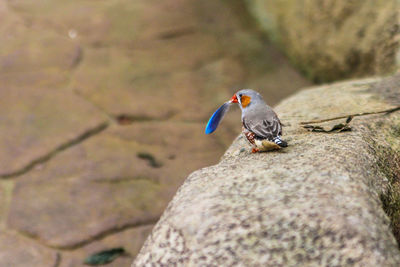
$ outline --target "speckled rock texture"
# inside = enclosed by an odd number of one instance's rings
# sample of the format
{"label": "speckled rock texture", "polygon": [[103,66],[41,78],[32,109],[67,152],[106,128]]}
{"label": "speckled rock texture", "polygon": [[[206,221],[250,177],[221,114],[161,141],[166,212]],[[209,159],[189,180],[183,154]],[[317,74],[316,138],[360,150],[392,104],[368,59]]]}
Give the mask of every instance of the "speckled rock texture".
{"label": "speckled rock texture", "polygon": [[290,0],[281,1],[267,0],[245,0],[249,9],[261,26],[268,34],[270,38],[279,44],[295,64],[301,68],[308,76],[317,81],[331,81],[348,77],[358,77],[367,75],[389,73],[400,66],[399,61],[399,22],[400,2],[396,0],[375,1],[371,0],[308,0],[304,1]]}
{"label": "speckled rock texture", "polygon": [[[400,266],[400,253],[389,226],[389,220],[382,208],[379,195],[386,181],[384,175],[374,168],[377,159],[368,140],[374,129],[386,121],[400,117],[399,113],[355,117],[351,123],[352,131],[331,134],[308,132],[300,126],[298,122],[369,111],[383,110],[393,107],[394,103],[389,101],[380,92],[384,87],[386,79],[377,78],[344,82],[305,90],[285,100],[275,109],[284,124],[284,138],[289,141],[289,147],[278,152],[250,154],[250,148],[240,135],[225,154],[219,164],[198,170],[190,175],[181,187],[148,238],[132,266],[333,266]],[[399,77],[393,84],[396,88],[390,87],[395,91],[400,89]],[[335,121],[326,124],[339,123]]]}

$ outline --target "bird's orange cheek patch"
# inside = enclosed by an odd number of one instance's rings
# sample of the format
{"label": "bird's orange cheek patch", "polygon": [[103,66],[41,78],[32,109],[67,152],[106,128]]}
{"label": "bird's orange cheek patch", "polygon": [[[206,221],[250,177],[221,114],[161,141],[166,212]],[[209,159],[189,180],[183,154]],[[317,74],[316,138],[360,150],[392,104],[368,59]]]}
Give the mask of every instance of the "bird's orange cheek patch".
{"label": "bird's orange cheek patch", "polygon": [[241,104],[243,108],[244,108],[249,105],[251,98],[252,97],[246,96],[242,96],[241,99]]}

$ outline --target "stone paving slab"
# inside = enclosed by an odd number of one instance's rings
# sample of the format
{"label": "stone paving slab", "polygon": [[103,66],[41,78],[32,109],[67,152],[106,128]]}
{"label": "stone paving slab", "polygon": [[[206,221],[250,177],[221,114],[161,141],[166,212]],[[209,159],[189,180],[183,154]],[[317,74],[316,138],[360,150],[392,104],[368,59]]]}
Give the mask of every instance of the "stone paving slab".
{"label": "stone paving slab", "polygon": [[114,231],[128,227],[154,222],[159,216],[165,206],[165,200],[159,196],[163,194],[161,186],[145,179],[110,183],[103,182],[91,183],[72,179],[62,181],[30,182],[15,185],[14,196],[8,220],[8,227],[17,229],[23,233],[34,237],[49,246],[65,248],[72,248],[90,241],[110,231]]}
{"label": "stone paving slab", "polygon": [[81,55],[81,47],[66,36],[60,36],[51,32],[45,32],[35,29],[23,31],[21,34],[11,38],[6,43],[2,45],[0,55],[0,69],[2,73],[17,72],[23,72],[42,69],[53,69],[59,71],[64,71],[72,68],[79,62]]}
{"label": "stone paving slab", "polygon": [[48,248],[44,247],[33,241],[15,234],[7,233],[0,231],[0,266],[24,267],[28,266],[37,267],[52,266],[56,266],[58,261],[58,256],[56,252]]}
{"label": "stone paving slab", "polygon": [[153,227],[153,224],[142,226],[130,229],[108,236],[103,239],[95,241],[89,244],[74,252],[67,252],[63,253],[60,266],[58,267],[69,267],[88,266],[83,264],[83,262],[88,256],[103,250],[112,248],[123,247],[128,253],[118,258],[111,263],[106,265],[112,267],[129,266],[134,258],[134,257],[139,251],[144,241],[150,232]]}
{"label": "stone paving slab", "polygon": [[2,109],[0,116],[0,145],[2,148],[0,152],[0,176],[7,176],[23,172],[31,163],[47,155],[61,146],[77,138],[83,134],[106,123],[106,117],[93,106],[71,92],[59,89],[33,88],[6,88],[0,89],[0,105]]}
{"label": "stone paving slab", "polygon": [[[8,227],[35,238],[52,247],[69,248],[77,247],[112,231],[117,231],[126,227],[138,226],[156,221],[187,172],[213,162],[212,157],[216,150],[224,150],[224,146],[214,137],[209,138],[203,134],[203,124],[172,122],[147,122],[123,127],[116,125],[82,143],[71,148],[17,179],[9,212]],[[184,138],[189,135],[192,139]]]}

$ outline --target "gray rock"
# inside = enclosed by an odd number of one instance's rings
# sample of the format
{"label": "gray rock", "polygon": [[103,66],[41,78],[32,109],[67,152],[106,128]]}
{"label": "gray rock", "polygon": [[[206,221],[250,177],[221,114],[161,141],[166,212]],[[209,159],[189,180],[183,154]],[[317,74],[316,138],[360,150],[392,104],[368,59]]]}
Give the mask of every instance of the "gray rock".
{"label": "gray rock", "polygon": [[332,134],[308,132],[300,126],[299,122],[367,111],[383,110],[394,106],[376,93],[384,80],[370,79],[333,84],[305,90],[285,100],[275,109],[285,125],[284,136],[289,142],[289,147],[278,152],[251,154],[243,137],[239,136],[225,154],[219,164],[196,171],[187,178],[155,227],[132,266],[162,265],[167,266],[179,265],[192,266],[400,266],[400,254],[389,226],[389,221],[381,206],[379,195],[385,182],[384,176],[375,169],[376,158],[369,141],[377,122],[386,131],[385,122],[400,118],[398,114],[357,117],[351,122],[352,131]]}

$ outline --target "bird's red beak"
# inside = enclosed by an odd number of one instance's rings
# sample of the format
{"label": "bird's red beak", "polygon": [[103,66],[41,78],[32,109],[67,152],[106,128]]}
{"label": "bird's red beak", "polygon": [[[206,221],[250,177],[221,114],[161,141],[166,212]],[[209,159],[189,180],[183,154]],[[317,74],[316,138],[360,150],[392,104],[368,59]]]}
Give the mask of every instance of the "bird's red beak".
{"label": "bird's red beak", "polygon": [[236,94],[234,94],[232,98],[231,98],[229,102],[232,103],[238,103],[238,100]]}

